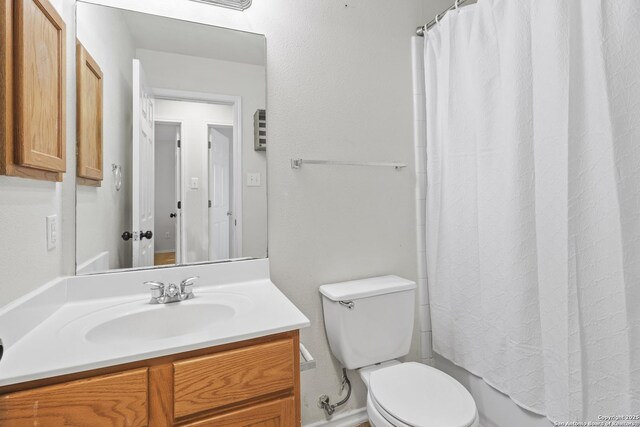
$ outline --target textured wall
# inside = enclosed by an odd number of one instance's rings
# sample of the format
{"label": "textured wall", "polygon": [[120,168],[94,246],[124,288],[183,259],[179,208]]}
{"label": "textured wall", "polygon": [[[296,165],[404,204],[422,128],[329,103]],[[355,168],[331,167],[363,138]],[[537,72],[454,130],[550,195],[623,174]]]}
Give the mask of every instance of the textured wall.
{"label": "textured wall", "polygon": [[[67,93],[68,97],[66,106],[67,170],[62,183],[54,183],[17,178],[0,176],[0,307],[58,276],[75,273],[75,265],[75,91],[75,0],[50,0],[66,22],[67,40]],[[46,216],[54,214],[58,216],[58,244],[56,249],[48,251],[46,243]]]}

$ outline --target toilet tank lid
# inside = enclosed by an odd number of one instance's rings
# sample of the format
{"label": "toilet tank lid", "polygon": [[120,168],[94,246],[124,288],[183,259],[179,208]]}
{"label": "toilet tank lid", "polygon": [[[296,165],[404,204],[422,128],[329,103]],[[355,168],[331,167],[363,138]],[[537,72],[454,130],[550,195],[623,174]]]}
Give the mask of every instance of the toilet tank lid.
{"label": "toilet tank lid", "polygon": [[415,282],[393,275],[388,275],[369,278],[329,284],[322,285],[319,289],[320,293],[329,299],[335,301],[355,300],[380,295],[415,289],[416,285]]}

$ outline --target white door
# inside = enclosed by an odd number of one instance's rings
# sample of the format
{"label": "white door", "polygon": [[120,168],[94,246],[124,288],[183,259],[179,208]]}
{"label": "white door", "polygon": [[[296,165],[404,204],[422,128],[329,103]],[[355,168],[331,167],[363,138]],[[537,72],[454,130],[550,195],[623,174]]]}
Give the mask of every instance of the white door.
{"label": "white door", "polygon": [[230,167],[231,139],[213,127],[209,127],[209,138],[210,146],[209,155],[210,181],[209,186],[210,190],[209,194],[211,205],[209,212],[209,260],[228,259],[230,254],[230,220],[232,214],[230,208]]}
{"label": "white door", "polygon": [[137,59],[133,59],[133,173],[132,177],[133,183],[132,211],[133,211],[132,231],[134,235],[132,254],[132,267],[154,266],[154,260],[154,131],[154,100],[140,63]]}

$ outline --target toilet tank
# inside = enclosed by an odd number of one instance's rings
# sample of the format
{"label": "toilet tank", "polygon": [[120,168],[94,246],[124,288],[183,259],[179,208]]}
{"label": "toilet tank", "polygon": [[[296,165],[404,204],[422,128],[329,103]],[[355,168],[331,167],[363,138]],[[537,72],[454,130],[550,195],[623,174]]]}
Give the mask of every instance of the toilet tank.
{"label": "toilet tank", "polygon": [[415,283],[397,276],[382,276],[365,279],[322,285],[319,290],[322,295],[322,299],[325,327],[332,354],[348,369],[355,369],[383,362],[406,355],[410,348],[414,322]]}

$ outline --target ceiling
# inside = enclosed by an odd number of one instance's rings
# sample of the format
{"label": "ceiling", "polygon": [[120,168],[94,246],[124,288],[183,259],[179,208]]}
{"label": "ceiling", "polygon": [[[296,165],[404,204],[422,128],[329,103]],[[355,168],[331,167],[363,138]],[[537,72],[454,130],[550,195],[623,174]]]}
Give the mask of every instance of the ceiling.
{"label": "ceiling", "polygon": [[132,36],[136,48],[167,52],[256,65],[266,65],[265,38],[261,35],[174,19],[123,10],[121,12]]}

